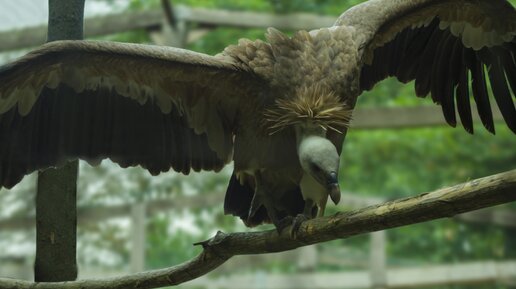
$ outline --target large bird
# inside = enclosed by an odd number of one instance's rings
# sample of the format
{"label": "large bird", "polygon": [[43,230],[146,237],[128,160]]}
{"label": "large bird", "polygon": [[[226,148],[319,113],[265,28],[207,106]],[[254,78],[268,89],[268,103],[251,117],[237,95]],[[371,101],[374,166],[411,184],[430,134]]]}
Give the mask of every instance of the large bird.
{"label": "large bird", "polygon": [[140,165],[154,174],[173,170],[187,174],[191,170],[219,170],[233,159],[234,171],[226,194],[225,212],[241,217],[248,226],[270,221],[280,229],[296,220],[323,215],[328,197],[339,202],[338,170],[339,158],[351,115],[359,94],[392,75],[404,83],[415,80],[416,95],[422,97],[430,94],[435,103],[440,104],[446,121],[454,127],[457,122],[456,111],[466,132],[474,133],[470,101],[475,101],[481,120],[486,129],[494,133],[491,103],[494,99],[510,129],[516,133],[516,110],[511,92],[516,93],[516,11],[506,0],[371,0],[348,10],[340,16],[334,26],[310,31],[300,31],[290,37],[274,29],[267,30],[267,42],[243,40],[214,56],[173,48],[94,41],[58,41],[46,44],[0,69],[0,186],[12,187],[26,174],[79,158],[95,163],[107,157],[124,167]]}

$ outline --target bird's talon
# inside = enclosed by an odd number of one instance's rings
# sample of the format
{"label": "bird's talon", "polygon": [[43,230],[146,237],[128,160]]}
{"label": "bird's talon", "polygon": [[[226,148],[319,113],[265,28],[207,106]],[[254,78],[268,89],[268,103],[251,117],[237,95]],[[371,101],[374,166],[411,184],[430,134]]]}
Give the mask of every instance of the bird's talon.
{"label": "bird's talon", "polygon": [[297,234],[300,228],[301,224],[309,219],[306,215],[302,214],[299,214],[292,220],[291,236],[293,239],[297,239]]}
{"label": "bird's talon", "polygon": [[293,223],[294,218],[290,216],[288,216],[275,223],[276,231],[277,229],[278,234],[281,234],[282,231]]}

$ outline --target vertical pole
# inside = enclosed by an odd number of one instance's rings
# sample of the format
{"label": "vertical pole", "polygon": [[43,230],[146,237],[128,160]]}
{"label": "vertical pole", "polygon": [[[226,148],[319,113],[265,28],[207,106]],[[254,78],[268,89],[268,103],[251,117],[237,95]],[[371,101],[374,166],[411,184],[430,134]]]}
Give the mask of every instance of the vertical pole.
{"label": "vertical pole", "polygon": [[[76,196],[76,185],[78,170],[78,161],[73,161],[59,169],[49,169],[39,173],[38,178],[36,202],[36,258],[34,267],[35,281],[40,282],[66,281],[75,280],[77,276],[76,251],[76,231],[77,219]],[[48,41],[68,39],[83,39],[83,24],[84,0],[49,0]]]}
{"label": "vertical pole", "polygon": [[36,255],[34,271],[35,277],[35,281],[39,282],[68,281],[75,280],[77,276],[76,251],[76,225],[77,221],[76,210],[76,194],[77,162],[72,162],[61,168],[46,170],[38,175],[38,180],[36,202]]}
{"label": "vertical pole", "polygon": [[164,45],[173,47],[184,48],[186,45],[189,30],[188,25],[185,20],[181,20],[176,23],[176,28],[171,27],[165,20],[162,25],[162,29],[161,33],[163,37]]}
{"label": "vertical pole", "polygon": [[318,256],[317,245],[310,245],[312,246],[308,246],[302,247],[298,249],[299,253],[298,258],[298,267],[299,271],[304,272],[313,272],[316,270],[318,262]]}
{"label": "vertical pole", "polygon": [[133,205],[131,210],[132,220],[132,246],[130,264],[131,262],[131,269],[130,267],[132,273],[140,272],[144,271],[145,267],[145,254],[146,232],[146,205],[144,202],[140,202]]}
{"label": "vertical pole", "polygon": [[174,9],[172,2],[169,0],[162,0],[162,8],[164,12],[164,17],[161,31],[157,34],[151,35],[151,38],[155,38],[155,42],[159,45],[171,46],[172,47],[184,48],[188,39],[189,27],[188,23],[179,15],[179,11],[176,9]]}
{"label": "vertical pole", "polygon": [[66,40],[79,40],[83,39],[83,26],[84,4],[85,0],[49,0],[49,13],[48,30],[47,41]]}
{"label": "vertical pole", "polygon": [[[505,257],[509,259],[516,259],[516,250],[515,246],[516,242],[516,230],[513,228],[507,228],[504,230],[505,244]],[[507,289],[516,289],[516,279],[512,279],[506,286]]]}
{"label": "vertical pole", "polygon": [[386,255],[386,235],[385,231],[379,231],[370,234],[371,238],[370,247],[370,269],[372,288],[377,289],[383,289],[387,287]]}

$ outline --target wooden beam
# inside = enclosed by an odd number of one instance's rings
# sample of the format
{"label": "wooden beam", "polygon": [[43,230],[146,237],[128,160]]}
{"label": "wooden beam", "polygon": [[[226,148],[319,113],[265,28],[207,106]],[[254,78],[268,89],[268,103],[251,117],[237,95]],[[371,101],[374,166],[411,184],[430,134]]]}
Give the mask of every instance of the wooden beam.
{"label": "wooden beam", "polygon": [[[91,37],[125,32],[137,29],[159,26],[161,24],[162,14],[160,10],[150,10],[148,11],[128,12],[85,18],[85,37]],[[41,25],[39,26],[29,27],[21,29],[4,31],[0,32],[0,51],[13,50],[37,46],[42,44],[46,41],[47,33],[47,25]]]}
{"label": "wooden beam", "polygon": [[489,208],[459,215],[453,218],[458,220],[471,223],[486,224],[495,224],[499,226],[509,228],[516,229],[516,212],[512,211],[508,209],[499,209]]}
{"label": "wooden beam", "polygon": [[[150,201],[146,203],[146,210],[149,215],[152,215],[162,211],[169,211],[175,209],[192,208],[190,209],[212,207],[216,204],[222,204],[224,197],[223,193],[218,192],[189,196],[176,196],[171,200],[167,199]],[[516,213],[506,209],[495,209],[489,208],[487,209],[458,215],[452,218],[465,222],[494,224],[498,226],[510,228],[516,228]],[[78,210],[78,224],[82,226],[86,224],[100,222],[112,218],[127,217],[131,215],[132,204],[109,206],[81,207]],[[340,210],[354,209],[382,203],[386,201],[384,198],[376,197],[365,197],[355,193],[349,192],[342,192],[342,200],[339,206]],[[4,219],[0,219],[0,231],[5,230],[24,230],[35,226],[34,216],[21,216]]]}
{"label": "wooden beam", "polygon": [[306,30],[332,26],[336,20],[337,16],[323,16],[314,14],[304,13],[276,14],[246,11],[238,11],[220,10],[201,8],[192,8],[178,5],[176,9],[177,17],[184,20],[205,25],[229,26],[247,28],[263,28],[274,27],[278,29],[293,30]]}
{"label": "wooden beam", "polygon": [[[493,284],[516,278],[516,261],[496,262],[480,262],[444,265],[389,269],[386,273],[386,288],[409,288],[446,285],[475,284]],[[374,288],[367,271],[353,271],[341,272],[322,273],[274,274],[266,274],[260,288],[269,289],[309,289],[313,288],[324,289],[345,288],[354,289],[367,289]],[[216,279],[203,277],[181,285],[186,288],[195,288],[202,287],[216,289],[220,288],[235,289],[249,289],[256,288],[256,275],[250,274],[240,274]]]}
{"label": "wooden beam", "polygon": [[[201,8],[192,8],[184,6],[177,6],[176,11],[178,21],[193,22],[201,25],[212,26],[226,26],[248,28],[254,27],[261,28],[274,27],[287,30],[314,29],[327,26],[331,26],[337,17],[320,16],[314,14],[300,13],[281,15],[266,13],[239,11],[218,10]],[[85,19],[85,38],[125,32],[137,29],[149,29],[162,27],[163,19],[163,12],[159,9],[154,10],[132,11],[93,17]],[[15,30],[4,31],[0,32],[0,51],[5,51],[37,46],[43,44],[46,39],[46,24],[41,26],[31,27]]]}
{"label": "wooden beam", "polygon": [[[353,114],[353,119],[350,126],[355,129],[388,129],[411,128],[434,126],[443,126],[447,125],[440,106],[434,105],[432,106],[400,107],[361,108],[356,110]],[[498,108],[493,106],[493,117],[495,121],[502,122],[503,118]],[[481,121],[476,111],[476,106],[472,105],[473,116],[473,120],[478,123]],[[458,128],[460,125],[460,120],[458,120]],[[480,128],[481,124],[476,125]]]}
{"label": "wooden beam", "polygon": [[[173,209],[194,208],[205,208],[212,207],[216,204],[222,204],[224,197],[222,193],[206,193],[206,194],[191,196],[179,196],[169,199],[150,201],[146,203],[146,210],[147,214],[151,215],[161,211],[168,211]],[[131,215],[133,204],[124,204],[126,205],[85,207],[79,208],[78,213],[78,224],[82,225],[90,223],[96,223],[107,219],[114,218],[127,217]],[[34,216],[24,216],[0,220],[0,230],[15,230],[31,228],[35,225]]]}
{"label": "wooden beam", "polygon": [[[289,266],[296,264],[300,261],[300,250],[285,251],[287,252],[256,255],[237,256],[231,259],[225,264],[217,269],[217,274],[230,275],[243,269],[262,268],[267,268],[271,263]],[[343,267],[361,269],[368,268],[369,264],[366,255],[361,256],[344,254],[350,251],[348,247],[339,246],[338,248],[332,248],[332,250],[324,250],[318,253],[317,265],[326,265],[334,267]],[[79,273],[79,279],[100,278],[105,278],[126,275],[128,271],[108,270],[97,271],[95,267],[87,268],[82,269]],[[0,271],[0,274],[14,278],[20,275],[7,275]],[[189,282],[180,287],[196,287],[194,286],[188,286]],[[4,264],[9,264],[7,259]],[[1,263],[6,259],[0,259]],[[305,268],[301,269],[306,272]],[[308,248],[314,247],[310,245]]]}

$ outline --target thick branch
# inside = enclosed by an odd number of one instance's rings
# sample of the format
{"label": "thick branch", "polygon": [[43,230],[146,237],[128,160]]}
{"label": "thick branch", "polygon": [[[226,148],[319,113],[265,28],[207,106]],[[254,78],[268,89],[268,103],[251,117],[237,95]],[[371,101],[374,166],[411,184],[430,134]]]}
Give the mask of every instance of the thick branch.
{"label": "thick branch", "polygon": [[280,236],[274,230],[259,232],[233,233],[227,234],[220,232],[213,238],[203,243],[204,251],[191,261],[173,267],[115,278],[99,280],[87,280],[67,282],[45,283],[38,283],[0,278],[0,288],[19,289],[32,288],[47,289],[128,288],[155,288],[179,284],[199,277],[209,272],[222,264],[233,256],[276,252],[290,250],[303,246],[391,228],[398,227],[451,216],[470,211],[509,202],[516,201],[516,170],[475,180],[462,184],[413,197],[394,201],[353,211],[340,213],[335,215],[308,221],[302,224],[295,240],[291,238],[287,229]]}

